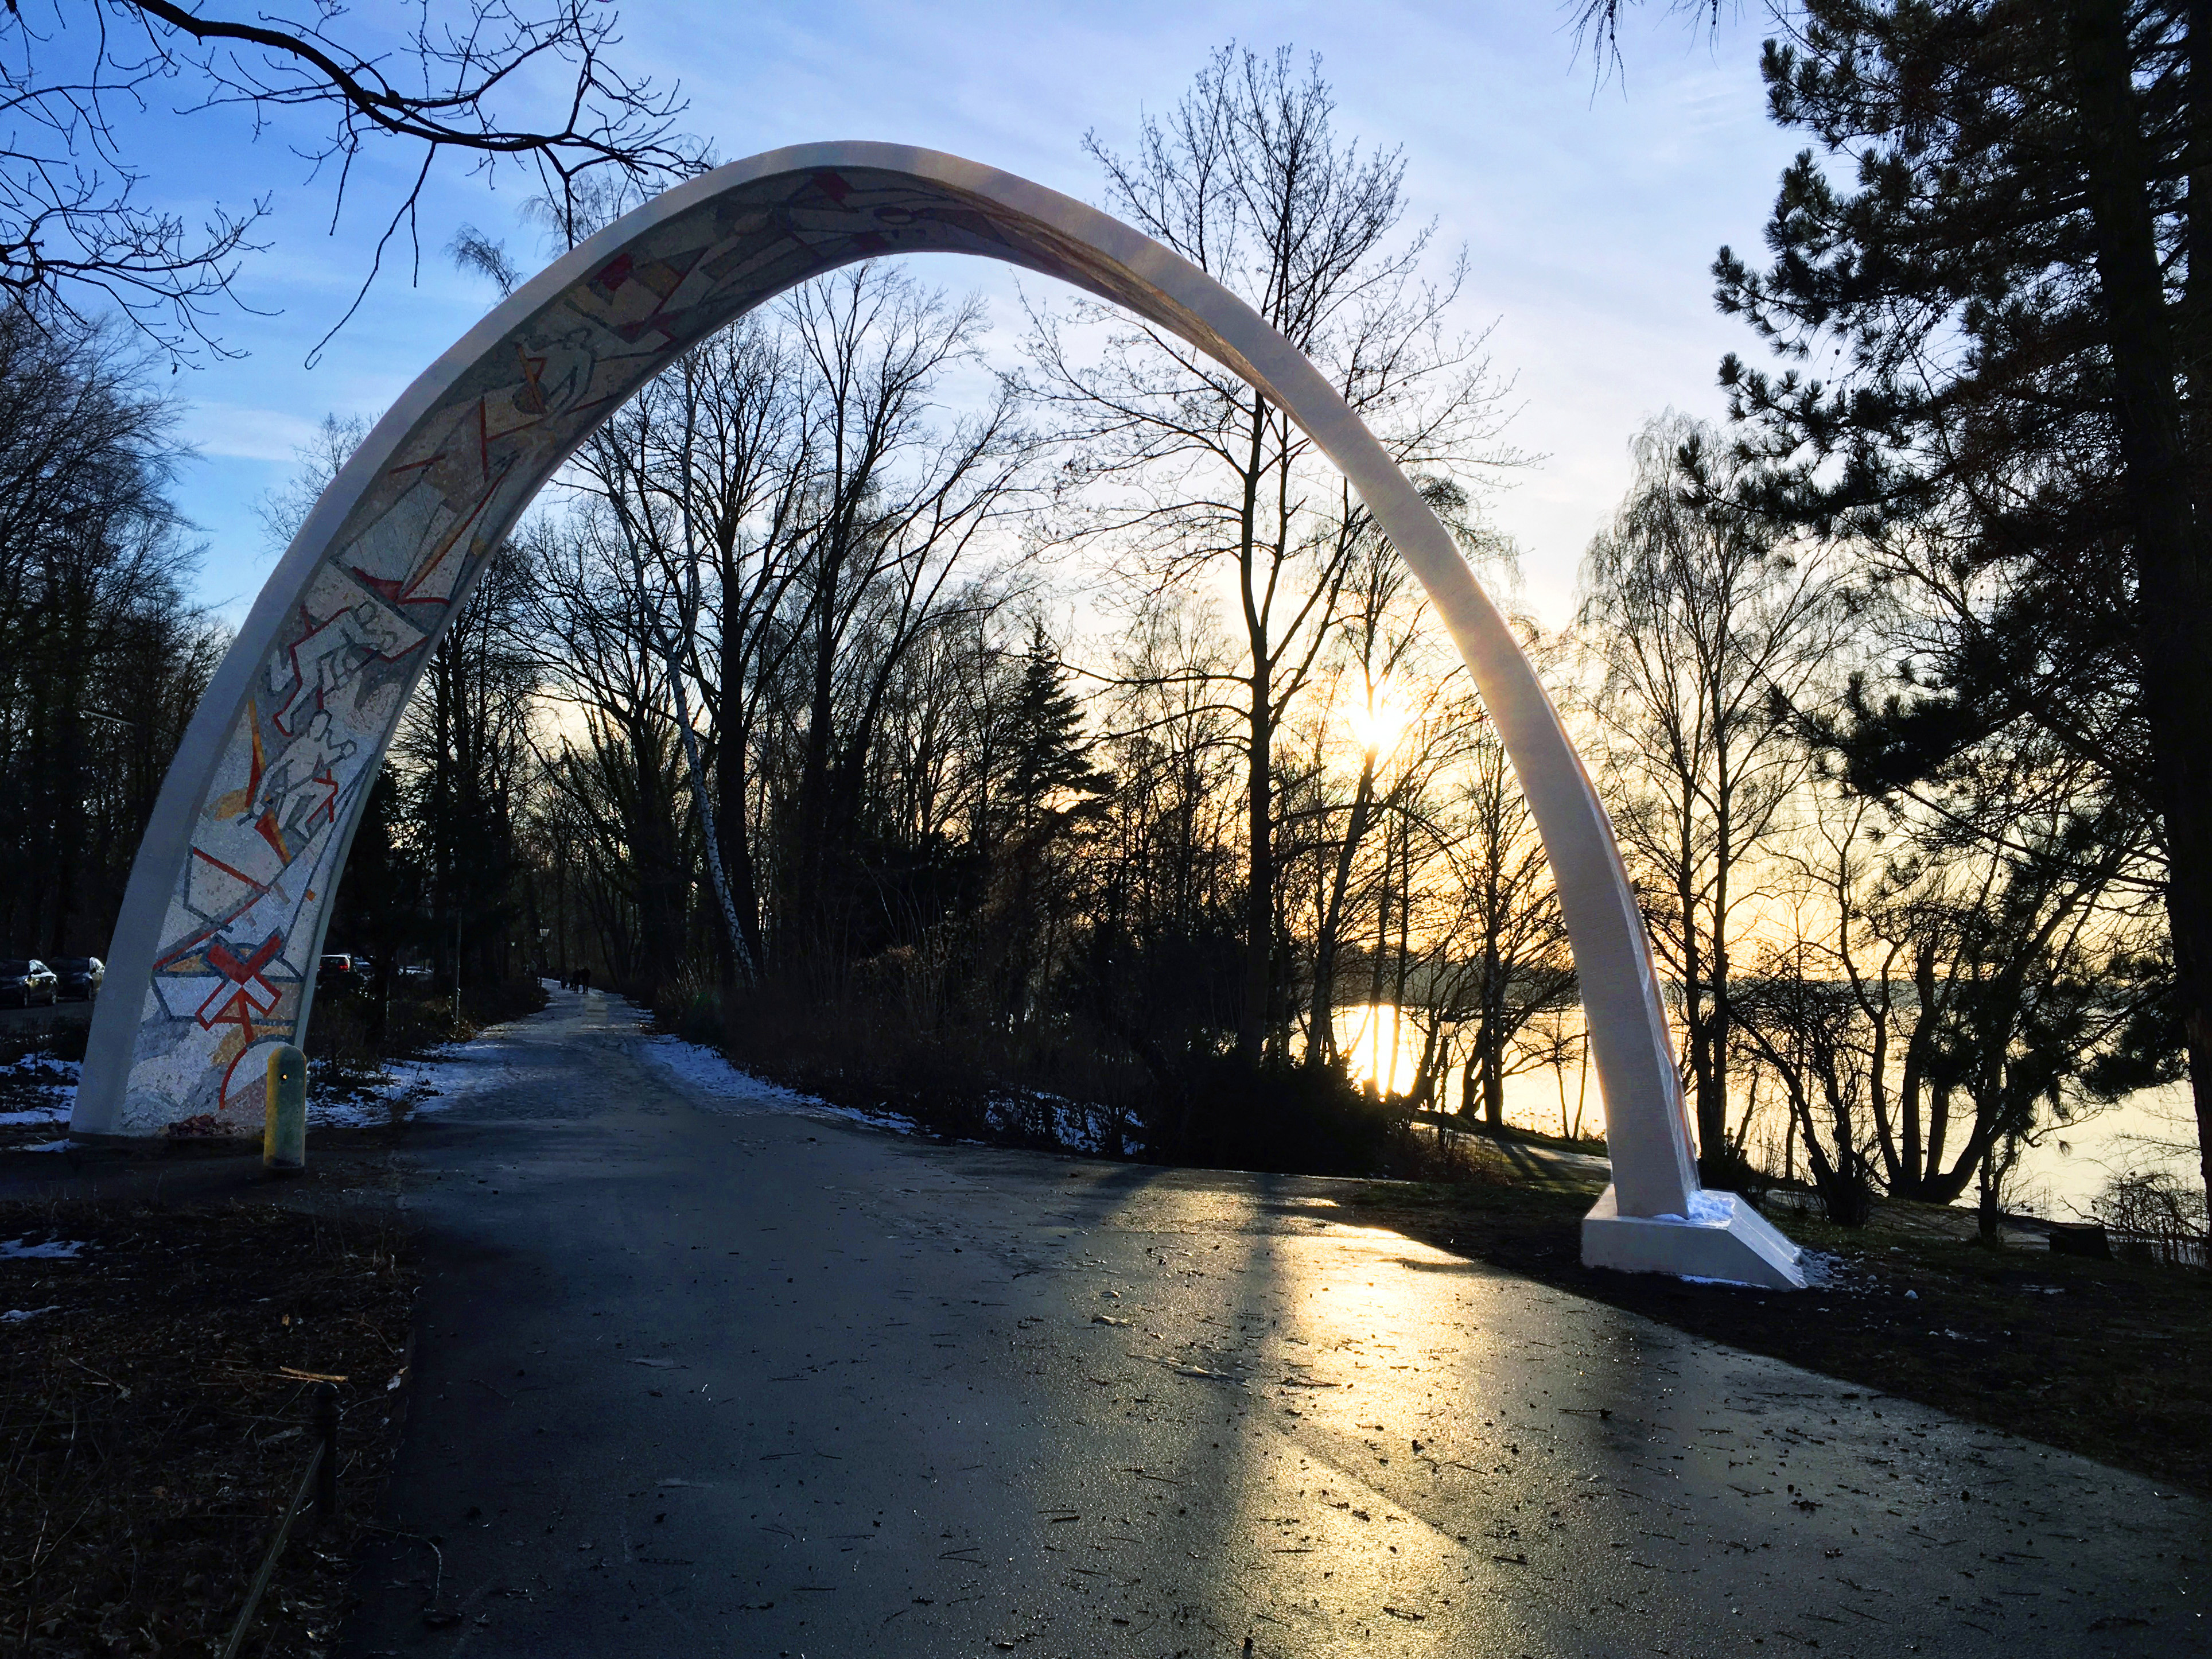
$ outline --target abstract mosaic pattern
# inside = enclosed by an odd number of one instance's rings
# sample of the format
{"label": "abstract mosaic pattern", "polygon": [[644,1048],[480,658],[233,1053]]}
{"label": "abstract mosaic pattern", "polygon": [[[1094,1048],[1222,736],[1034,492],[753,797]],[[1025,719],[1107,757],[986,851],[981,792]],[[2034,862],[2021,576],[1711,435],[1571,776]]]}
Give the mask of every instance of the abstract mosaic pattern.
{"label": "abstract mosaic pattern", "polygon": [[1033,219],[905,173],[817,168],[752,179],[653,226],[530,316],[416,420],[329,543],[273,642],[266,645],[198,807],[183,870],[173,877],[118,1103],[105,1123],[92,1098],[79,1111],[86,1132],[240,1134],[258,1132],[267,1051],[303,1036],[326,914],[356,816],[427,653],[493,550],[544,481],[599,422],[688,347],[779,293],[826,270],[859,260],[915,252],[964,252],[1025,265],[1133,306],[1146,298],[1125,272]]}

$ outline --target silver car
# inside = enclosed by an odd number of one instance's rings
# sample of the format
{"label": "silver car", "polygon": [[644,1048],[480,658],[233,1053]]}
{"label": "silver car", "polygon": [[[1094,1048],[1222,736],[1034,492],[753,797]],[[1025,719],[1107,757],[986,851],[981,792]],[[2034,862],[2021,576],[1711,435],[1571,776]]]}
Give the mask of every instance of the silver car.
{"label": "silver car", "polygon": [[18,1006],[54,1006],[58,999],[59,977],[42,962],[36,959],[0,960],[0,1004],[12,1004]]}

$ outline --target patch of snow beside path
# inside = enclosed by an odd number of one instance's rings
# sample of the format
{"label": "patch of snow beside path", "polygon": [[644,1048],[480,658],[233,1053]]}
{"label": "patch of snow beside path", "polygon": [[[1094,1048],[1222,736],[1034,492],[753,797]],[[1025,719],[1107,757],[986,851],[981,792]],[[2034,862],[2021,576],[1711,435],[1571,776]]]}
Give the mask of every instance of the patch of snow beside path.
{"label": "patch of snow beside path", "polygon": [[64,1099],[46,1107],[26,1110],[0,1112],[0,1127],[65,1127],[70,1115],[71,1101]]}
{"label": "patch of snow beside path", "polygon": [[769,1111],[834,1120],[905,1133],[915,1133],[917,1127],[911,1119],[898,1114],[871,1114],[842,1106],[772,1083],[739,1069],[717,1051],[669,1034],[640,1038],[637,1051],[647,1062],[666,1073],[707,1109],[738,1112]]}
{"label": "patch of snow beside path", "polygon": [[[869,1111],[842,1106],[769,1081],[741,1069],[717,1050],[671,1035],[641,1036],[636,1048],[641,1058],[684,1088],[706,1109],[742,1112],[770,1111],[852,1123],[903,1135],[927,1133],[912,1116],[886,1109]],[[1036,1093],[1024,1097],[994,1095],[984,1108],[993,1127],[1018,1133],[1021,1144],[1036,1145],[1040,1137],[1060,1150],[1091,1155],[1121,1155],[1107,1152],[1107,1113],[1059,1096]],[[1115,1146],[1136,1150],[1124,1127]]]}
{"label": "patch of snow beside path", "polygon": [[514,1068],[511,1046],[505,1041],[507,1027],[491,1028],[470,1042],[441,1047],[422,1059],[393,1061],[386,1067],[382,1080],[364,1092],[338,1100],[309,1100],[309,1127],[368,1127],[389,1122],[393,1102],[408,1100],[410,1113],[416,1115],[444,1110],[459,1099],[504,1085],[514,1079]]}

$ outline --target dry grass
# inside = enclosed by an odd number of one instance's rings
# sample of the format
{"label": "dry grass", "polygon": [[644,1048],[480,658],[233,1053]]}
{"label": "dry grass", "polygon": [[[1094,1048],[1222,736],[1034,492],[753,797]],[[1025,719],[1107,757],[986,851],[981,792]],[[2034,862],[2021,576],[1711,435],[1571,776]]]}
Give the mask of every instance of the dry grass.
{"label": "dry grass", "polygon": [[0,1241],[81,1243],[68,1259],[0,1259],[0,1310],[44,1310],[5,1325],[0,1344],[0,1651],[43,1659],[70,1656],[213,1652],[238,1614],[250,1579],[311,1455],[313,1376],[341,1376],[340,1518],[331,1528],[298,1525],[242,1651],[252,1655],[307,1656],[326,1652],[343,1614],[348,1562],[391,1463],[400,1395],[388,1386],[404,1368],[413,1278],[402,1238],[382,1215],[313,1214],[242,1202],[198,1211],[77,1201],[0,1205]]}

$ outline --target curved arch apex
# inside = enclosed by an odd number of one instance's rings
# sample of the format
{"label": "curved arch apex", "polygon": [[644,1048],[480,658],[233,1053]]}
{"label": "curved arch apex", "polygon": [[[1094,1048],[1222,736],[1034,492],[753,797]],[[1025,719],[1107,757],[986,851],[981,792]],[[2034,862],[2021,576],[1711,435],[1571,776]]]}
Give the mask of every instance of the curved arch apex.
{"label": "curved arch apex", "polygon": [[1192,264],[1108,215],[1037,183],[943,152],[869,140],[796,144],[737,161],[668,190],[567,252],[494,308],[403,392],[325,492],[268,580],[189,725],[138,852],[113,941],[71,1124],[76,1134],[236,1133],[261,1122],[260,1073],[270,1048],[304,1042],[330,905],[371,783],[428,651],[537,489],[611,410],[690,346],[788,288],[842,264],[906,252],[959,252],[1008,262],[1065,281],[1172,331],[1263,390],[1341,470],[1426,589],[1497,723],[1550,856],[1578,971],[1613,1161],[1614,1184],[1584,1227],[1586,1260],[1801,1287],[1796,1249],[1741,1206],[1699,1191],[1662,995],[1637,903],[1603,808],[1520,645],[1418,491],[1322,373],[1251,308]]}

